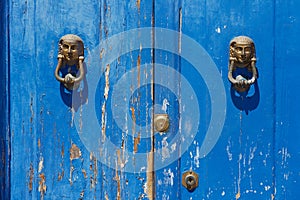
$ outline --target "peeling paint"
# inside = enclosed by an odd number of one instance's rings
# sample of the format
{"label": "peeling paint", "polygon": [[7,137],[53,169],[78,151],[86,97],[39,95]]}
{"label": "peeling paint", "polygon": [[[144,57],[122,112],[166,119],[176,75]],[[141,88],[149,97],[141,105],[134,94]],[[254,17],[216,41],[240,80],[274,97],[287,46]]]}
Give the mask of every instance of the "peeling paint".
{"label": "peeling paint", "polygon": [[105,49],[103,47],[100,52],[100,59],[102,59],[104,54],[105,54]]}
{"label": "peeling paint", "polygon": [[275,199],[275,195],[273,194],[271,194],[271,200],[274,200]]}
{"label": "peeling paint", "polygon": [[134,152],[135,154],[138,150],[138,146],[140,143],[141,135],[139,131],[137,138],[136,136],[134,139]]}
{"label": "peeling paint", "polygon": [[101,127],[102,139],[103,143],[106,139],[106,102],[104,102],[101,109],[102,114],[101,121]]}
{"label": "peeling paint", "polygon": [[162,159],[163,161],[168,158],[170,157],[170,152],[168,146],[169,145],[167,141],[167,137],[164,137],[162,140],[162,147],[161,151]]}
{"label": "peeling paint", "polygon": [[41,141],[42,140],[38,139],[38,146],[39,150],[41,147]]}
{"label": "peeling paint", "polygon": [[29,181],[28,186],[29,192],[31,192],[33,188],[33,183],[34,175],[34,171],[32,163],[30,164],[29,173]]}
{"label": "peeling paint", "polygon": [[141,58],[139,54],[138,56],[137,61],[137,67],[138,75],[137,79],[138,83],[138,88],[140,88],[140,79],[141,81],[140,77],[141,73],[140,71],[141,67],[140,69],[141,62]]}
{"label": "peeling paint", "polygon": [[86,170],[82,169],[81,171],[85,179],[87,178],[87,174]]}
{"label": "peeling paint", "polygon": [[47,189],[46,182],[46,178],[44,174],[42,173],[40,174],[39,175],[39,180],[40,178],[39,183],[38,191],[40,192],[41,199],[44,199],[44,195],[45,195]]}
{"label": "peeling paint", "polygon": [[194,157],[194,163],[198,169],[200,166],[200,159],[199,161],[200,157],[200,147],[198,146],[196,146],[196,155]]}
{"label": "peeling paint", "polygon": [[136,5],[138,9],[139,12],[140,10],[140,0],[136,0]]}
{"label": "peeling paint", "polygon": [[132,135],[136,134],[135,133],[135,129],[136,121],[135,111],[134,107],[130,107],[132,118],[132,124],[133,122],[132,127]]}
{"label": "peeling paint", "polygon": [[104,95],[106,101],[108,99],[108,95],[110,86],[109,78],[110,70],[110,64],[108,64],[106,65],[105,74],[105,82]]}
{"label": "peeling paint", "polygon": [[182,46],[182,8],[180,8],[179,11],[179,31],[178,46],[178,53],[181,54]]}
{"label": "peeling paint", "polygon": [[71,163],[70,169],[70,173],[69,178],[70,176],[69,181],[72,186],[73,182],[72,179],[74,168]]}
{"label": "peeling paint", "polygon": [[170,105],[167,99],[166,98],[163,100],[163,104],[161,109],[163,110],[161,111],[165,111],[163,112],[167,113],[168,106]]}
{"label": "peeling paint", "polygon": [[44,166],[43,164],[44,160],[45,159],[41,156],[40,155],[40,160],[38,166],[38,172],[39,174],[42,170]]}
{"label": "peeling paint", "polygon": [[154,153],[152,151],[148,153],[147,162],[147,182],[145,184],[144,191],[147,196],[149,200],[153,200],[154,198],[155,187],[154,183],[155,177],[153,176],[155,176],[153,168]]}
{"label": "peeling paint", "polygon": [[167,185],[173,186],[174,182],[174,174],[171,170],[170,167],[167,171],[165,168],[163,173],[164,177],[164,183],[167,187]]}
{"label": "peeling paint", "polygon": [[229,138],[228,143],[227,147],[226,145],[226,150],[229,162],[230,161],[232,161],[233,153],[232,155],[231,148],[231,138]]}
{"label": "peeling paint", "polygon": [[63,159],[64,156],[64,152],[65,154],[64,149],[64,145],[62,145],[61,150],[61,156]]}
{"label": "peeling paint", "polygon": [[101,127],[102,139],[103,143],[106,139],[106,102],[108,98],[110,86],[109,78],[110,70],[110,64],[108,64],[106,65],[105,74],[105,83],[104,94],[105,101],[103,103],[101,110]]}
{"label": "peeling paint", "polygon": [[58,173],[58,181],[61,181],[63,179],[64,175],[64,170],[60,173]]}
{"label": "peeling paint", "polygon": [[116,171],[115,169],[116,174],[114,178],[114,179],[117,183],[117,190],[116,199],[119,200],[121,199],[121,190],[120,177],[118,173],[118,163],[116,163]]}
{"label": "peeling paint", "polygon": [[30,102],[30,110],[31,114],[30,119],[30,123],[34,122],[33,121],[34,115],[33,102],[33,97],[31,93]]}
{"label": "peeling paint", "polygon": [[62,160],[60,164],[61,169],[62,171],[58,173],[58,181],[61,181],[64,176],[64,156],[65,152],[64,149],[64,145],[62,145],[61,150],[61,156]]}
{"label": "peeling paint", "polygon": [[241,195],[240,192],[238,192],[235,197],[236,199],[236,200],[240,198]]}
{"label": "peeling paint", "polygon": [[239,199],[241,195],[240,191],[241,187],[240,189],[241,179],[241,161],[243,157],[243,155],[241,154],[239,155],[238,166],[238,178],[237,182],[238,180],[237,185],[238,191],[236,195],[236,199]]}
{"label": "peeling paint", "polygon": [[[95,156],[94,157],[92,153],[90,153],[90,160],[91,164],[90,165],[90,169],[93,173],[94,174],[90,177],[91,187],[91,188],[95,188],[97,184],[98,170],[98,162]],[[86,174],[85,170],[82,170],[82,172],[84,176],[85,178],[86,176]]]}
{"label": "peeling paint", "polygon": [[222,191],[221,196],[225,196],[226,192],[225,194],[225,191]]}
{"label": "peeling paint", "polygon": [[70,159],[71,161],[75,159],[79,159],[80,158],[82,154],[79,148],[73,143],[70,149]]}

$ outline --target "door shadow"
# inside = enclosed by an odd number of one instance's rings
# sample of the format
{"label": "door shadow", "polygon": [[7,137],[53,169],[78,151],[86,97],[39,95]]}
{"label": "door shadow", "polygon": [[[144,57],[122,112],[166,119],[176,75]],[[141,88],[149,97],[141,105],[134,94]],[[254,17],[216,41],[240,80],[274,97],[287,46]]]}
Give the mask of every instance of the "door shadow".
{"label": "door shadow", "polygon": [[[76,111],[77,111],[79,107],[87,102],[88,98],[88,86],[86,78],[86,74],[87,70],[86,71],[86,66],[85,64],[83,65],[85,73],[83,79],[80,84],[80,85],[77,89],[73,90],[69,90],[66,88],[65,87],[63,83],[60,84],[60,91],[61,97],[65,105],[66,105],[71,108],[72,108]],[[62,73],[62,77],[64,77],[66,75],[63,71]]]}
{"label": "door shadow", "polygon": [[258,107],[260,99],[260,93],[258,83],[258,79],[252,86],[251,84],[249,91],[241,92],[236,91],[233,85],[231,85],[230,94],[231,92],[231,97],[232,101],[236,108],[237,108],[242,111],[246,111],[245,112],[248,116],[249,111],[253,111],[254,110]]}

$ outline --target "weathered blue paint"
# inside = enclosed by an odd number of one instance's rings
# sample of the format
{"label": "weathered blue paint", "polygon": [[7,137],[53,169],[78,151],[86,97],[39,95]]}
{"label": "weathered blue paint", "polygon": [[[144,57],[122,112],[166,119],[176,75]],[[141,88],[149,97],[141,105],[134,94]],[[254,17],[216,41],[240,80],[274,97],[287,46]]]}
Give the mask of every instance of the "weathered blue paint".
{"label": "weathered blue paint", "polygon": [[[167,83],[163,85],[155,85],[155,104],[156,105],[154,112],[158,114],[163,113],[168,113],[171,122],[169,130],[164,134],[155,134],[155,145],[157,154],[162,156],[158,160],[167,160],[171,151],[175,152],[174,154],[179,158],[180,156],[180,141],[174,141],[175,135],[180,134],[179,125],[180,107],[179,105],[180,97],[175,95],[180,93],[180,76],[174,72],[177,71],[180,72],[180,58],[178,55],[159,49],[154,49],[155,54],[155,82],[161,81]],[[172,163],[161,169],[155,171],[155,197],[158,199],[180,199],[181,191],[180,192],[181,182],[180,159],[178,159]],[[180,7],[180,1],[156,1],[154,7],[154,21],[155,27],[167,28],[176,31],[180,31],[179,19]],[[177,37],[169,37],[167,42],[162,40],[159,34],[156,37],[155,43],[161,43],[165,42],[174,44],[179,52],[178,40],[180,39]],[[168,71],[162,73],[157,69],[161,65],[173,68],[176,71],[172,72]],[[174,91],[170,91],[173,85],[176,86]],[[158,162],[155,158],[154,163]],[[156,80],[158,79],[165,79],[163,80]],[[173,144],[173,150],[172,149]]]}
{"label": "weathered blue paint", "polygon": [[[267,79],[273,76],[273,69],[268,67],[260,67],[260,62],[269,67],[273,65],[273,55],[264,49],[273,49],[273,23],[264,24],[264,27],[270,31],[265,31],[259,28],[263,22],[267,18],[273,21],[273,14],[274,6],[272,1],[258,2],[232,2],[208,1],[183,1],[175,2],[168,1],[165,6],[160,7],[160,3],[156,3],[156,10],[155,15],[156,25],[181,31],[194,39],[206,49],[213,59],[223,77],[224,84],[227,89],[227,116],[225,126],[219,141],[211,153],[204,158],[199,158],[199,148],[201,147],[210,117],[210,110],[208,106],[210,98],[207,92],[198,90],[197,93],[201,93],[205,103],[200,101],[201,117],[200,126],[203,130],[199,131],[195,141],[181,159],[176,169],[176,162],[173,170],[171,165],[164,170],[168,172],[169,168],[175,175],[175,188],[178,181],[180,184],[182,172],[192,169],[199,174],[199,188],[192,192],[188,192],[182,185],[172,193],[166,193],[169,187],[157,185],[157,196],[173,199],[218,199],[222,198],[235,199],[271,199],[274,194],[274,170],[273,143],[274,119],[273,96],[266,92],[274,89],[272,80]],[[228,43],[234,36],[247,34],[257,43],[258,65],[260,76],[258,83],[254,88],[256,93],[253,98],[246,103],[231,95],[230,86],[227,80],[228,54]],[[193,77],[191,66],[184,60],[180,60],[180,69],[182,74],[191,74],[190,80],[194,82],[200,81],[201,77]],[[165,180],[162,174],[156,180]],[[167,62],[171,63],[174,57],[169,57]],[[169,7],[166,12],[164,7]],[[265,37],[271,40],[265,41]]]}
{"label": "weathered blue paint", "polygon": [[[91,51],[103,40],[119,32],[141,26],[151,27],[152,17],[152,3],[137,2],[83,1],[71,1],[59,2],[45,1],[41,4],[37,1],[19,1],[10,3],[11,50],[10,54],[11,62],[11,114],[12,151],[11,168],[11,199],[101,199],[142,198],[148,195],[152,196],[152,189],[145,193],[145,186],[147,182],[146,173],[139,170],[134,173],[124,173],[118,163],[111,163],[111,166],[106,166],[97,161],[92,152],[88,152],[79,137],[73,121],[74,112],[80,112],[80,109],[74,111],[69,107],[71,101],[70,94],[63,89],[55,79],[53,74],[57,61],[57,41],[63,35],[69,33],[77,34],[83,39],[86,49],[86,58],[94,56],[100,59],[98,55],[91,55]],[[123,73],[137,66],[140,61],[151,64],[152,57],[150,51],[144,50],[141,52],[134,52],[129,56],[122,56],[110,66],[109,80],[110,90],[108,96],[110,97],[113,85]],[[126,146],[125,151],[133,151],[134,142],[115,126],[110,117],[109,106],[107,106],[107,126],[106,137],[113,140],[120,149],[125,142]],[[96,105],[97,111],[100,115],[100,120],[104,101],[102,81],[107,77],[99,77],[99,96],[95,95],[101,105]],[[107,152],[103,149],[107,158],[122,156],[124,152]],[[135,115],[138,121],[140,115],[137,106]],[[144,145],[137,144],[139,151],[143,151]],[[87,59],[87,68],[95,66],[89,64]],[[114,170],[116,164],[118,170]],[[137,78],[131,81],[136,82]]]}
{"label": "weathered blue paint", "polygon": [[8,15],[9,11],[8,8],[7,1],[2,1],[0,8],[0,19],[1,23],[0,28],[1,35],[0,40],[0,47],[1,45],[0,54],[0,92],[1,96],[0,101],[0,149],[1,153],[0,166],[0,199],[9,199],[10,183],[9,175],[10,151],[9,153],[10,145],[9,122],[9,67],[8,69],[9,63],[9,43],[8,37],[9,33],[8,24]]}
{"label": "weathered blue paint", "polygon": [[[264,51],[267,49],[273,50],[273,22],[265,24],[263,20],[266,19],[273,21],[273,1],[256,2],[252,1],[245,1],[239,2],[233,1],[229,2],[215,1],[199,1],[199,3],[193,3],[183,2],[183,30],[184,32],[197,40],[208,52],[212,57],[222,75],[227,94],[227,101],[226,120],[222,134],[217,144],[210,154],[203,159],[197,160],[197,151],[203,140],[201,135],[198,136],[194,145],[192,145],[186,155],[182,158],[182,171],[187,170],[191,167],[200,175],[200,187],[192,193],[182,190],[182,199],[189,197],[196,199],[271,199],[274,194],[273,176],[274,172],[273,170],[274,160],[273,154],[274,120],[273,98],[268,91],[274,89],[272,81],[273,69],[265,66],[273,66],[273,60],[271,51]],[[248,35],[255,41],[258,60],[257,64],[260,76],[257,83],[255,93],[249,95],[257,98],[246,98],[242,100],[231,93],[230,85],[227,79],[229,41],[234,37],[240,35]],[[251,109],[246,107],[251,104],[255,106]],[[260,29],[262,23],[267,30]]]}
{"label": "weathered blue paint", "polygon": [[[0,30],[3,34],[0,38],[1,78],[0,91],[3,96],[0,100],[1,153],[0,174],[1,199],[281,199],[297,199],[299,183],[299,124],[297,120],[300,107],[298,103],[300,98],[298,93],[299,83],[297,79],[299,35],[300,3],[295,0],[287,2],[279,0],[237,1],[204,0],[148,1],[119,1],[99,0],[55,2],[48,0],[42,2],[18,0],[16,1],[2,1]],[[160,27],[178,31],[192,38],[204,47],[216,65],[225,86],[227,104],[225,124],[221,135],[216,145],[210,153],[203,158],[198,153],[204,139],[212,113],[210,95],[202,77],[192,68],[191,64],[179,56],[162,50],[141,48],[128,54],[122,55],[108,66],[102,66],[100,54],[98,63],[89,63],[89,58],[95,56],[92,52],[100,42],[118,33],[139,27]],[[65,91],[55,79],[53,75],[56,62],[58,38],[67,33],[77,34],[84,40],[87,69],[97,66],[107,70],[99,79],[95,96],[95,108],[99,122],[105,121],[106,130],[98,134],[112,141],[120,151],[107,151],[107,147],[99,147],[104,157],[112,162],[109,166],[102,164],[83,144],[75,126],[74,117],[75,112],[81,112],[80,106],[70,109],[71,101],[70,94]],[[157,69],[160,64],[169,66],[189,78],[199,96],[200,128],[194,141],[182,157],[169,165],[154,172],[145,172],[156,165],[150,153],[146,165],[130,174],[126,172],[126,152],[153,152],[157,154],[162,146],[167,144],[180,124],[179,99],[167,87],[181,84],[181,80],[175,72],[162,76]],[[241,98],[232,90],[227,77],[229,41],[237,35],[249,35],[256,43],[257,63],[259,77],[257,83],[252,86],[248,98]],[[113,118],[111,108],[111,95],[116,84],[124,74],[132,70],[140,69],[145,63],[155,70],[153,74],[146,74],[140,71],[139,75],[129,80],[129,85],[135,85],[143,76],[159,82],[156,78],[167,78],[167,85],[149,84],[135,91],[128,90],[132,95],[128,104],[128,117],[138,124],[148,124],[147,129],[154,136],[150,139],[140,138],[139,130],[132,129],[134,137],[119,128]],[[150,115],[166,111],[172,120],[168,133],[161,135],[153,131]],[[191,169],[199,174],[199,187],[190,193],[181,184],[182,173]],[[181,144],[179,140],[174,150],[179,156],[181,152]],[[170,38],[169,42],[178,43],[179,50],[181,38]],[[153,34],[153,48],[158,40]]]}
{"label": "weathered blue paint", "polygon": [[276,1],[275,14],[275,33],[274,62],[275,77],[274,81],[275,89],[275,125],[275,144],[274,155],[276,159],[275,167],[276,185],[276,199],[298,199],[300,195],[299,189],[300,177],[299,152],[300,154],[299,144],[300,138],[299,133],[300,127],[298,114],[300,110],[299,101],[300,97],[298,92],[300,87],[299,83],[297,80],[297,74],[299,71],[299,66],[298,62],[299,54],[297,48],[300,42],[299,38],[300,30],[300,15],[299,11],[300,5],[300,1],[292,1],[288,2],[280,1]]}

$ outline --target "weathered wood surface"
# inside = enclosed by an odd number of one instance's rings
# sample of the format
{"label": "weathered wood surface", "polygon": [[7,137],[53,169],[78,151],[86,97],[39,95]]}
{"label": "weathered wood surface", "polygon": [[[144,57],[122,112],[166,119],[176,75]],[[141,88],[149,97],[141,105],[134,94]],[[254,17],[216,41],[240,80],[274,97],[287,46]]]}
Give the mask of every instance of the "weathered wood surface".
{"label": "weathered wood surface", "polygon": [[[163,1],[112,1],[108,0],[92,1],[44,1],[6,0],[1,6],[1,59],[0,63],[1,91],[0,139],[1,149],[0,182],[2,199],[190,199],[296,199],[299,194],[299,125],[298,120],[299,104],[298,57],[300,5],[297,1],[219,1],[189,0]],[[77,34],[84,40],[87,72],[87,81],[95,68],[103,72],[95,84],[96,92],[91,95],[92,87],[78,94],[84,103],[93,103],[101,130],[95,129],[97,135],[94,142],[112,141],[114,148],[99,145],[99,152],[93,152],[84,141],[80,131],[93,129],[87,122],[77,126],[76,117],[85,114],[80,105],[72,106],[70,95],[64,91],[53,75],[57,62],[57,44],[60,37],[68,33]],[[199,75],[192,65],[180,55],[183,40],[182,35],[190,37],[204,48],[215,64],[225,87],[226,97],[226,119],[221,135],[213,149],[204,158],[199,154],[211,119],[213,103],[205,82],[205,75]],[[235,96],[227,79],[229,40],[238,35],[249,35],[256,43],[257,64],[259,76],[257,83],[251,88],[251,97],[242,99]],[[107,66],[103,60],[115,48],[108,45],[95,52],[100,42],[125,31],[144,27],[159,27],[178,31],[178,37],[171,37],[164,41],[159,38],[159,32],[150,32],[148,47],[143,46],[123,55],[119,55]],[[184,94],[181,74],[190,81],[198,99],[200,115],[199,128],[194,141],[185,152],[181,152],[184,147],[182,141],[170,142],[176,133],[184,135],[180,118],[182,97],[169,90],[175,86],[177,94]],[[126,116],[120,116],[129,127],[120,127],[114,118],[112,95],[123,75],[133,70],[132,76],[127,79],[125,90],[132,95],[127,99]],[[172,123],[167,134],[158,134],[153,131],[151,117],[154,113],[168,113]],[[199,175],[199,187],[191,193],[181,185],[182,173],[191,169]],[[178,47],[178,54],[155,48],[158,42],[172,43]],[[155,164],[167,159],[171,153],[179,157],[174,162],[157,169]],[[124,38],[121,42],[125,46],[133,40],[139,41],[143,35],[135,38]],[[158,70],[161,64],[175,70],[165,72]],[[136,86],[141,86],[136,90],[131,90]],[[144,129],[135,125],[145,125]],[[138,157],[144,153],[147,157]]]}

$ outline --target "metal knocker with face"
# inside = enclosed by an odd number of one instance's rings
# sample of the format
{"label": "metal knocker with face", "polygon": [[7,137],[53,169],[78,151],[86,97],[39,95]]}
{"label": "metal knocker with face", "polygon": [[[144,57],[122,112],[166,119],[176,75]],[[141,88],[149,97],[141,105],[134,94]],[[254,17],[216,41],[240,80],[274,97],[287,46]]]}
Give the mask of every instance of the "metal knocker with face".
{"label": "metal knocker with face", "polygon": [[[83,65],[84,57],[84,47],[82,39],[79,36],[71,34],[67,34],[60,38],[59,42],[58,63],[55,71],[55,75],[56,79],[60,82],[69,90],[73,90],[78,88],[79,86],[80,81],[84,78],[84,69]],[[66,72],[61,74],[64,76],[62,78],[59,74],[59,72],[64,70]]]}
{"label": "metal knocker with face", "polygon": [[[251,84],[252,84],[256,81],[257,77],[256,60],[255,51],[255,47],[254,43],[252,39],[246,36],[240,36],[233,38],[230,43],[230,49],[229,66],[228,77],[229,81],[233,84],[234,88],[239,92],[243,92],[248,90]],[[252,75],[249,77],[248,73]]]}

